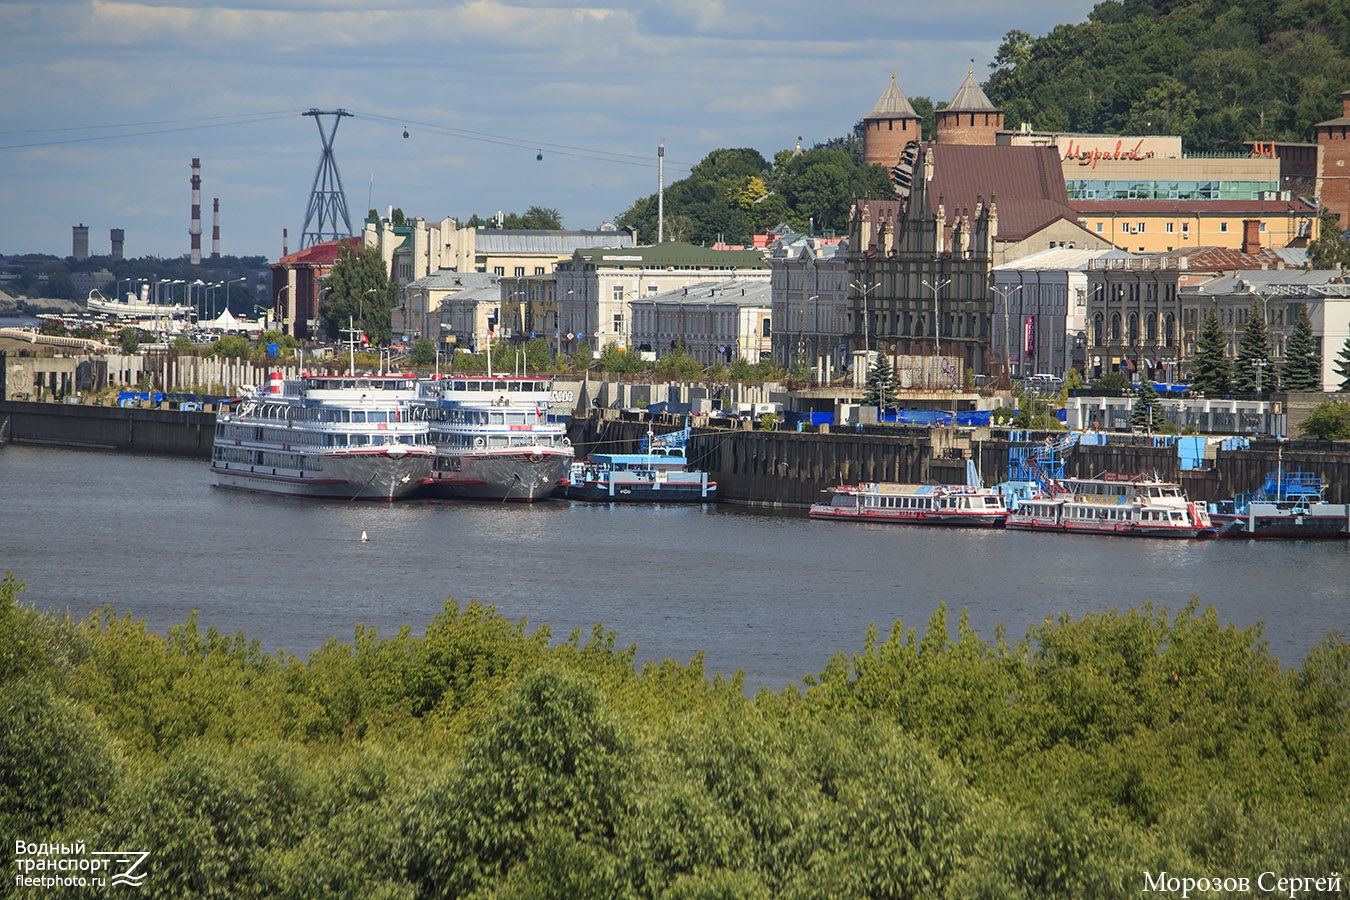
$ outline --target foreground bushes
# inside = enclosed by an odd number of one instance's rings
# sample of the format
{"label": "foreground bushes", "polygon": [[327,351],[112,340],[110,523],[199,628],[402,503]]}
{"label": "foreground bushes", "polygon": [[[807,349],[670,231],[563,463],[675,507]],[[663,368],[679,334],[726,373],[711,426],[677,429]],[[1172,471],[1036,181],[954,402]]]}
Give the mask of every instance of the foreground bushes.
{"label": "foreground bushes", "polygon": [[1141,608],[1045,623],[1016,643],[981,640],[961,617],[953,637],[940,606],[921,635],[901,624],[793,688],[746,699],[740,681],[705,677],[700,660],[633,667],[634,653],[601,629],[557,643],[484,607],[448,605],[421,637],[359,629],[351,643],[331,641],[304,660],[262,654],[255,642],[200,632],[192,619],[161,637],[108,610],[77,624],[35,612],[17,602],[21,584],[0,582],[0,807],[10,853],[15,839],[149,849],[145,895],[171,897],[1102,897],[1138,895],[1144,872],[1327,875],[1350,858],[1350,818],[1344,800],[1350,744],[1350,648],[1333,634],[1297,670],[1283,670],[1265,651],[1259,630],[1221,625],[1214,610]]}

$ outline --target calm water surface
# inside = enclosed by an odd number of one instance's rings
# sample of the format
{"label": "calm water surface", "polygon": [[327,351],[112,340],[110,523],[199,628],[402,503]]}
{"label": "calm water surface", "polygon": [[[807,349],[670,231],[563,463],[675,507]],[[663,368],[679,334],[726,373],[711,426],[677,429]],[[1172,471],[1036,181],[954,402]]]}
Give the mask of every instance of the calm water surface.
{"label": "calm water surface", "polygon": [[952,628],[962,606],[986,640],[1000,622],[1015,639],[1050,615],[1086,613],[1151,601],[1177,609],[1195,595],[1239,627],[1261,622],[1273,653],[1291,667],[1332,630],[1350,631],[1350,547],[1343,543],[1125,540],[994,531],[966,531],[808,521],[803,512],[765,514],[727,505],[703,507],[419,502],[389,505],[288,499],[214,487],[205,462],[10,445],[0,450],[0,566],[26,582],[25,602],[81,616],[106,603],[164,630],[198,609],[202,626],[259,638],[266,649],[308,653],[332,635],[348,641],[359,622],[391,634],[406,623],[418,634],[448,600],[493,602],[505,616],[551,627],[556,640],[599,623],[617,633],[620,645],[637,644],[639,661],[669,658],[685,663],[701,650],[709,672],[745,672],[748,685],[779,688],[823,669],[831,655],[859,651],[870,622],[886,633],[897,618],[921,631],[939,601],[947,602]]}

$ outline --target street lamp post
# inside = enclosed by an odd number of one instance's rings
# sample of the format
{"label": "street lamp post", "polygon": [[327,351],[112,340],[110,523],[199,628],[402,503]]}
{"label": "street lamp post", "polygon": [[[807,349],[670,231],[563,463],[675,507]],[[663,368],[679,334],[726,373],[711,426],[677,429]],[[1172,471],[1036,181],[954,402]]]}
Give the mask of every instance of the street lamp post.
{"label": "street lamp post", "polygon": [[226,291],[225,302],[225,309],[229,310],[229,298],[230,286],[232,283],[243,282],[247,280],[246,276],[235,279],[226,281],[225,284]]}
{"label": "street lamp post", "polygon": [[[288,292],[292,289],[289,283],[283,285],[276,293],[273,310],[276,321],[282,325],[283,331],[285,331],[290,317],[285,315],[281,306],[281,296],[283,292]],[[292,336],[294,331],[288,331]]]}
{"label": "street lamp post", "polygon": [[1010,296],[1021,291],[1023,285],[994,287],[995,294],[1001,293],[1004,303],[1004,346],[1003,361],[1009,372],[1011,378],[1012,372],[1009,359],[1010,353]]}
{"label": "street lamp post", "polygon": [[926,280],[922,280],[922,284],[933,291],[934,301],[933,307],[934,315],[934,337],[935,355],[940,357],[941,353],[940,347],[941,325],[939,312],[938,297],[940,290],[950,285],[953,281],[949,278],[935,285]]}
{"label": "street lamp post", "polygon": [[865,288],[855,281],[851,285],[862,298],[862,317],[865,360],[870,364],[870,348],[869,319],[867,305],[867,296],[874,290],[880,287],[880,281]]}

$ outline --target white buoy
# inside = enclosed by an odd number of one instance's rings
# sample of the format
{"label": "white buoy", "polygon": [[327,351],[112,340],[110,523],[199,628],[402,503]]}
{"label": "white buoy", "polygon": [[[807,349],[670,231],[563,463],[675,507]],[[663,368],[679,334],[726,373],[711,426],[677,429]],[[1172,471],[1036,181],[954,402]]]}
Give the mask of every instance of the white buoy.
{"label": "white buoy", "polygon": [[368,537],[366,531],[363,530],[360,537],[360,542],[368,542]]}

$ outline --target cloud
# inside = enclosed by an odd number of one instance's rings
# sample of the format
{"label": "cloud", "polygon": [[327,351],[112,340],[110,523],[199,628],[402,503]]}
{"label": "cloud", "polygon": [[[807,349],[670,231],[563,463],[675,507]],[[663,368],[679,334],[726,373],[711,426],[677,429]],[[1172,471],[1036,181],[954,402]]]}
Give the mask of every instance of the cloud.
{"label": "cloud", "polygon": [[69,252],[69,224],[127,228],[129,254],[185,252],[188,159],[203,159],[203,198],[221,197],[225,252],[278,254],[282,227],[297,236],[322,145],[308,109],[347,109],[333,146],[354,214],[390,204],[429,218],[540,206],[558,208],[570,227],[599,225],[656,188],[655,144],[665,138],[667,183],[719,146],[754,147],[769,157],[804,134],[807,145],[843,135],[874,105],[895,70],[907,95],[950,100],[973,58],[981,76],[1007,29],[1047,32],[1054,24],[1083,20],[1092,0],[1062,0],[1019,11],[984,0],[950,0],[943,4],[809,3],[789,0],[769,6],[709,0],[597,0],[582,4],[543,0],[466,0],[446,6],[433,0],[254,0],[246,5],[190,0],[133,2],[53,0],[6,5],[6,52],[0,59],[0,79],[23,87],[0,95],[0,201],[25,215],[0,218],[0,252]]}

